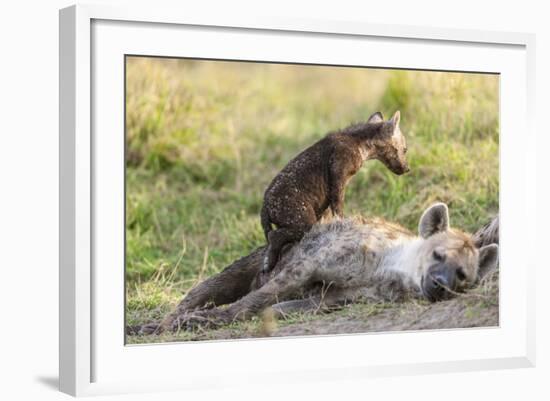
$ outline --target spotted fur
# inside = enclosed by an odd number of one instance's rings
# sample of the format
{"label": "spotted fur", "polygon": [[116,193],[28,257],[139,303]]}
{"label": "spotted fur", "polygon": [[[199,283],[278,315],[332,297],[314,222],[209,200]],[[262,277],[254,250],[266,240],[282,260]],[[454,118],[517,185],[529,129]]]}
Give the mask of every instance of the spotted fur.
{"label": "spotted fur", "polygon": [[[275,309],[284,309],[284,301],[295,300],[285,305],[302,306],[321,305],[330,306],[367,299],[397,302],[413,298],[423,298],[433,301],[446,299],[473,286],[480,277],[496,265],[498,258],[498,245],[492,244],[477,248],[469,234],[450,228],[447,206],[439,202],[427,209],[420,219],[418,236],[400,226],[380,219],[349,218],[316,224],[296,245],[286,252],[266,283],[262,285],[253,277],[261,272],[258,263],[259,252],[250,255],[248,261],[228,268],[191,291],[176,310],[159,325],[154,325],[154,330],[177,330],[181,328],[210,327],[253,316],[268,306],[275,305]],[[238,292],[230,302],[224,287],[233,288],[237,272],[241,274],[240,279],[248,278],[251,287],[243,294],[241,281]],[[200,309],[217,297],[230,304],[225,308],[216,307],[207,310]]]}

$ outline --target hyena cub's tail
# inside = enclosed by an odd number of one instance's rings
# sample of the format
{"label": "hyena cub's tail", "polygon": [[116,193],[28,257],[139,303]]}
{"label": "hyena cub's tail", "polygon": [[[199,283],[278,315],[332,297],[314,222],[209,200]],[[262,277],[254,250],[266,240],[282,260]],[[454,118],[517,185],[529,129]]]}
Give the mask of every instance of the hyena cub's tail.
{"label": "hyena cub's tail", "polygon": [[261,222],[261,223],[264,233],[266,240],[267,242],[268,240],[268,236],[269,232],[273,229],[267,208],[266,209],[265,203],[262,207],[260,214]]}

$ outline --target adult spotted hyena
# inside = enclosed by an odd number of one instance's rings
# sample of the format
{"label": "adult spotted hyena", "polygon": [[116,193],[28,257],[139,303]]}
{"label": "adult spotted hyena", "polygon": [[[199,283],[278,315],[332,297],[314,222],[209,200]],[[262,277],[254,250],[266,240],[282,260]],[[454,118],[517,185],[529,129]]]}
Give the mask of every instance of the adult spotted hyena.
{"label": "adult spotted hyena", "polygon": [[409,171],[406,156],[407,148],[406,141],[400,129],[400,114],[398,110],[390,120],[384,121],[382,114],[376,111],[366,122],[352,125],[342,130],[330,133],[292,159],[274,178],[265,192],[261,215],[261,222],[268,245],[264,267],[265,272],[271,271],[277,263],[283,247],[300,240],[323,215],[328,208],[333,215],[343,217],[345,188],[350,179],[357,173],[366,160],[379,160],[394,173],[400,175]]}
{"label": "adult spotted hyena", "polygon": [[[280,312],[309,309],[367,300],[403,301],[412,298],[424,298],[433,302],[446,299],[473,286],[480,277],[498,264],[498,244],[492,244],[476,247],[471,236],[459,230],[450,228],[448,210],[446,204],[438,203],[428,208],[421,216],[417,236],[396,224],[377,219],[349,218],[318,224],[296,245],[284,254],[268,282],[259,287],[255,278],[260,273],[265,248],[261,248],[230,266],[220,273],[206,280],[191,291],[182,301],[173,313],[169,314],[160,324],[156,323],[140,327],[140,333],[160,332],[166,330],[191,329],[198,326],[211,327],[250,317],[269,306]],[[230,304],[225,308],[218,308],[224,304]]]}

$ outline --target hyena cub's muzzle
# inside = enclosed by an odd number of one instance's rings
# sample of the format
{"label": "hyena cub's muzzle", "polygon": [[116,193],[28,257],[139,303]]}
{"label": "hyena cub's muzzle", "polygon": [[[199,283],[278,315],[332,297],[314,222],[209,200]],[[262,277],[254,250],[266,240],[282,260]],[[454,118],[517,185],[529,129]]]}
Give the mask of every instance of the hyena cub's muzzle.
{"label": "hyena cub's muzzle", "polygon": [[402,175],[406,173],[410,172],[410,167],[409,169],[408,163],[404,162],[405,163],[399,163],[394,166],[393,165],[390,169],[394,174],[398,175]]}
{"label": "hyena cub's muzzle", "polygon": [[406,157],[404,153],[398,149],[392,148],[381,151],[382,154],[379,158],[382,163],[391,171],[397,175],[402,175],[409,172],[410,170]]}

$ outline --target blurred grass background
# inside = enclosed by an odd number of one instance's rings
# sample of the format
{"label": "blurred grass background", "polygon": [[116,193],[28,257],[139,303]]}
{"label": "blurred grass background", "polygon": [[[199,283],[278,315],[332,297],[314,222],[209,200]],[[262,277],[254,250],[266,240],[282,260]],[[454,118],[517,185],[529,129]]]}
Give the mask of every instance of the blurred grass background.
{"label": "blurred grass background", "polygon": [[126,136],[127,140],[126,183],[126,234],[127,324],[138,324],[160,317],[176,304],[193,285],[264,243],[259,217],[264,190],[276,173],[295,155],[330,131],[367,119],[370,114],[380,109],[388,119],[396,110],[402,111],[401,128],[407,139],[411,172],[398,178],[377,161],[369,161],[350,182],[346,192],[346,215],[358,214],[384,216],[415,231],[421,211],[436,200],[449,204],[452,225],[472,232],[498,211],[499,165],[498,155],[499,81],[496,75],[313,66],[126,57]]}

